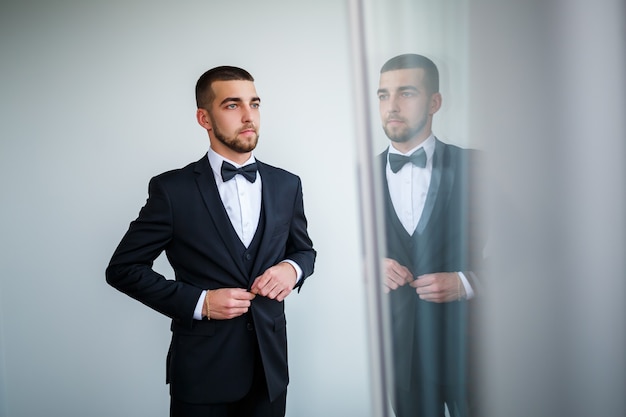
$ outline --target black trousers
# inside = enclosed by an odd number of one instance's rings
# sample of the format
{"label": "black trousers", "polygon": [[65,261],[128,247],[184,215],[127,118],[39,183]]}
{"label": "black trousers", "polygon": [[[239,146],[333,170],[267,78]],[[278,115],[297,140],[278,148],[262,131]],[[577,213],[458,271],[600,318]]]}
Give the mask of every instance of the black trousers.
{"label": "black trousers", "polygon": [[171,399],[170,417],[285,417],[286,391],[274,401],[270,402],[266,389],[263,396],[262,394],[263,390],[257,390],[254,386],[249,394],[241,400],[233,403],[215,404],[190,404]]}

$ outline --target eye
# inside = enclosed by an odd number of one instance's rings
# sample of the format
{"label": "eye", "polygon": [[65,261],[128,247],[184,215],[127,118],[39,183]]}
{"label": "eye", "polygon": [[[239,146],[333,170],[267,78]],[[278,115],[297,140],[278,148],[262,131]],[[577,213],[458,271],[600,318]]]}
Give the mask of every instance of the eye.
{"label": "eye", "polygon": [[409,98],[415,96],[414,92],[406,91],[402,93],[402,97]]}
{"label": "eye", "polygon": [[237,104],[233,103],[229,103],[231,104],[227,104],[226,107],[228,109],[235,109],[237,108]]}
{"label": "eye", "polygon": [[386,100],[390,97],[389,96],[388,94],[379,94],[378,97],[379,100],[382,101]]}
{"label": "eye", "polygon": [[251,104],[251,108],[256,109],[258,109],[260,107],[260,103],[258,102],[253,103]]}

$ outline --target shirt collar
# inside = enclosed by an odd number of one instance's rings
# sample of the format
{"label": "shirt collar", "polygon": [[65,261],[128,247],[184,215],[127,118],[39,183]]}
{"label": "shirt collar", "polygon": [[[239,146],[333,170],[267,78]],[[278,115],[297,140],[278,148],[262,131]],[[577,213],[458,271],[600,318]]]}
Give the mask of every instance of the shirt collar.
{"label": "shirt collar", "polygon": [[409,156],[421,147],[423,148],[427,156],[427,160],[431,159],[434,153],[435,149],[435,144],[436,144],[434,135],[432,134],[424,141],[417,146],[405,153],[403,153],[398,150],[392,145],[390,144],[388,148],[388,153],[400,154],[401,155]]}
{"label": "shirt collar", "polygon": [[257,161],[254,156],[255,155],[251,155],[249,159],[241,165],[222,156],[216,152],[210,147],[207,153],[208,159],[212,169],[216,175],[220,176],[221,174],[220,172],[222,164],[225,161],[231,164],[237,168],[248,165]]}

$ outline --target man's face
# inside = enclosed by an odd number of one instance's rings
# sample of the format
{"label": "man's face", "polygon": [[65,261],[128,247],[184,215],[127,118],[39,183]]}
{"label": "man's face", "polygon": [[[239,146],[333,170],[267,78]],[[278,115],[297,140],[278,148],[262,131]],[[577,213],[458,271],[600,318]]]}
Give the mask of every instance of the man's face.
{"label": "man's face", "polygon": [[399,145],[404,144],[403,148],[411,149],[428,138],[431,133],[432,116],[439,108],[441,104],[441,97],[439,93],[431,93],[424,87],[424,69],[420,68],[387,71],[381,74],[378,92],[380,116],[384,130],[389,139]]}
{"label": "man's face", "polygon": [[260,104],[260,99],[257,95],[254,83],[250,81],[240,80],[214,81],[211,86],[215,97],[208,112],[209,125],[207,129],[217,141],[213,146],[226,148],[231,151],[241,154],[252,151],[256,146],[259,138],[260,116],[259,108]]}

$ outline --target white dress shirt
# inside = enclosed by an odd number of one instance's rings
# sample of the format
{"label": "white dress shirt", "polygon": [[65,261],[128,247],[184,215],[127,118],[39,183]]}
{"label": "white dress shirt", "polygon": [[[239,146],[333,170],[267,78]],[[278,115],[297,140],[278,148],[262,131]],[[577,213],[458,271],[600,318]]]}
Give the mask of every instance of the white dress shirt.
{"label": "white dress shirt", "polygon": [[261,209],[262,195],[262,180],[260,175],[257,175],[256,180],[252,183],[250,182],[241,175],[236,175],[229,181],[224,182],[221,175],[221,167],[224,160],[237,168],[251,164],[256,161],[253,155],[241,165],[226,159],[209,148],[208,157],[222,202],[234,229],[242,242],[246,248],[250,245],[258,226]]}
{"label": "white dress shirt", "polygon": [[[427,157],[426,167],[422,168],[410,163],[405,164],[397,173],[392,172],[388,159],[386,166],[386,175],[389,192],[394,211],[407,233],[412,236],[416,229],[424,209],[432,175],[433,165],[433,158],[436,142],[432,133],[423,143],[405,153],[400,152],[391,144],[388,150],[388,154],[392,153],[409,156],[422,147]],[[474,294],[473,290],[463,272],[458,272],[466,292],[467,299],[472,298]]]}
{"label": "white dress shirt", "polygon": [[[209,147],[208,156],[209,162],[212,169],[220,197],[232,225],[239,238],[246,248],[251,244],[258,226],[260,217],[262,200],[262,180],[260,175],[256,175],[256,180],[251,183],[241,175],[236,175],[229,181],[223,181],[221,174],[221,165],[225,161],[238,168],[257,162],[253,155],[241,165],[227,159],[218,154]],[[206,291],[203,291],[194,310],[194,319],[201,320],[203,307]],[[288,259],[283,261],[292,265],[297,273],[297,283],[301,278],[303,274],[298,264]]]}

